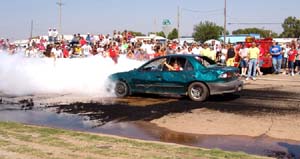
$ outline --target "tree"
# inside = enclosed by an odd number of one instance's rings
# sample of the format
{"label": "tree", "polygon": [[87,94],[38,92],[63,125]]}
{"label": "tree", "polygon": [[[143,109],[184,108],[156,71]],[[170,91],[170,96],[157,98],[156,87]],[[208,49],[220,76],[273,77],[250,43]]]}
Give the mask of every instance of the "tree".
{"label": "tree", "polygon": [[166,37],[163,31],[159,32],[156,33],[157,36]]}
{"label": "tree", "polygon": [[260,34],[260,36],[265,38],[268,37],[273,37],[273,38],[278,36],[278,35],[270,30],[266,30],[257,28],[246,28],[244,29],[238,29],[233,31],[232,34]]}
{"label": "tree", "polygon": [[220,35],[222,35],[223,31],[223,27],[219,26],[212,22],[206,21],[205,22],[201,22],[197,25],[194,26],[193,38],[197,41],[204,42],[211,39],[219,39]]}
{"label": "tree", "polygon": [[173,40],[173,39],[177,39],[178,37],[178,31],[175,27],[168,35],[168,39]]}
{"label": "tree", "polygon": [[282,37],[293,38],[299,38],[300,34],[300,20],[295,17],[291,17],[291,16],[287,18],[286,18],[283,23],[282,25],[283,29],[283,31],[280,36]]}

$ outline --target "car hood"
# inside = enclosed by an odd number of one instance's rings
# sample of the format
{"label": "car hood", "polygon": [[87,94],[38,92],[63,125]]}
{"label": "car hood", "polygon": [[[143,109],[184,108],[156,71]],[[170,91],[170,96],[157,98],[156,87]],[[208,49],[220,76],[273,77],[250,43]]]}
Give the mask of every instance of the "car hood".
{"label": "car hood", "polygon": [[123,78],[124,79],[125,77],[125,79],[131,76],[131,73],[133,70],[130,71],[120,72],[112,74],[108,76],[108,79],[113,80],[117,80]]}

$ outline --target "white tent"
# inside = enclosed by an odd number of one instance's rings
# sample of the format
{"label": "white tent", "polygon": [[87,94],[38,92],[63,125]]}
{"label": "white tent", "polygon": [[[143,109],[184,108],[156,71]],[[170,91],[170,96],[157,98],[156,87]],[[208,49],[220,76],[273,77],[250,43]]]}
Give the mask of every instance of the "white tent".
{"label": "white tent", "polygon": [[212,45],[213,41],[216,42],[214,43],[220,45],[222,43],[220,41],[213,39],[211,39],[204,42],[205,43],[211,45]]}

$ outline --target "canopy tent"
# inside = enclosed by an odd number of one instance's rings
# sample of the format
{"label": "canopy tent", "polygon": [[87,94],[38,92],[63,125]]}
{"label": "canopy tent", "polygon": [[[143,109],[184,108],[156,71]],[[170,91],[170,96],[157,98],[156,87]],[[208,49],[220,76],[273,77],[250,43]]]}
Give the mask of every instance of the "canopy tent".
{"label": "canopy tent", "polygon": [[204,42],[205,43],[211,45],[212,45],[213,42],[216,44],[220,45],[222,43],[220,41],[213,39],[211,39]]}

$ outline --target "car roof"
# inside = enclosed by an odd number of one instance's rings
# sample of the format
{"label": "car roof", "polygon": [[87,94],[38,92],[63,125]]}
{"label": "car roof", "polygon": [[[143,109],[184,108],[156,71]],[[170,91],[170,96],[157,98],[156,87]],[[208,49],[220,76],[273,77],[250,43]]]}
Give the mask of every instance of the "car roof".
{"label": "car roof", "polygon": [[167,55],[158,57],[158,58],[167,57],[197,57],[195,56],[199,57],[203,57],[201,55],[189,54],[169,54],[171,55]]}

